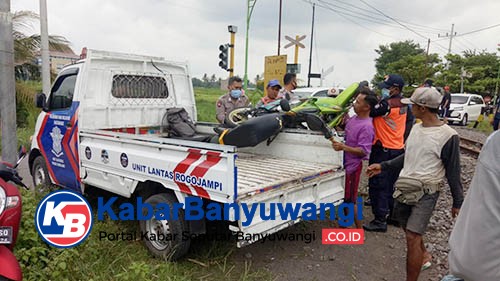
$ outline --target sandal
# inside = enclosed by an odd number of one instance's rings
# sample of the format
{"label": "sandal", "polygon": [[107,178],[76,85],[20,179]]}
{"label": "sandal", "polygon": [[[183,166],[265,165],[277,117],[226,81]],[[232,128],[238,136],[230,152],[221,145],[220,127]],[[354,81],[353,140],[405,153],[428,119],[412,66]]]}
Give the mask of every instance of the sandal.
{"label": "sandal", "polygon": [[422,265],[421,270],[422,271],[429,269],[432,265],[431,261],[428,261],[426,262]]}

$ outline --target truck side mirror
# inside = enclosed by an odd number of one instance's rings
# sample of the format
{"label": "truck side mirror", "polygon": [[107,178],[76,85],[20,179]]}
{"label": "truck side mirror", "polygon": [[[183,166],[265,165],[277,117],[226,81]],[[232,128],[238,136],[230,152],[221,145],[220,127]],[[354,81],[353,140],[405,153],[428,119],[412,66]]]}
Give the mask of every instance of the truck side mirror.
{"label": "truck side mirror", "polygon": [[43,93],[37,93],[35,99],[36,107],[39,108],[45,108],[46,104],[46,95]]}

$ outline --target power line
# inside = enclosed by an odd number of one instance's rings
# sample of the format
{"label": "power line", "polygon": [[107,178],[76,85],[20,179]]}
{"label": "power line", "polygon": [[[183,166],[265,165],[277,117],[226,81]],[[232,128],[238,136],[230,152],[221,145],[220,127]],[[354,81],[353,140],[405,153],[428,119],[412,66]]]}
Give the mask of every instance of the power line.
{"label": "power line", "polygon": [[455,38],[456,39],[455,42],[459,44],[457,45],[460,45],[462,49],[462,51],[461,49],[462,53],[466,51],[467,50],[473,50],[474,48],[471,49],[470,47],[466,46],[466,45]]}
{"label": "power line", "polygon": [[[388,37],[396,40],[400,40],[400,38],[397,38],[393,36],[382,33],[367,27],[355,21],[346,15],[349,15],[357,18],[359,19],[366,20],[366,19],[358,17],[354,15],[347,13],[338,11],[329,6],[325,6],[320,4],[315,4],[319,7],[323,8],[332,12],[357,25],[362,28],[386,37]],[[310,0],[301,0],[304,2],[312,5],[312,1]],[[435,44],[439,47],[444,50],[448,50],[446,48],[439,44]],[[427,41],[428,37],[422,36],[424,35],[419,34],[419,36],[423,38]],[[393,27],[401,28],[401,27],[393,25],[389,25],[386,23],[384,24]],[[404,27],[401,29],[409,29],[408,27]],[[321,0],[317,1],[323,2],[325,2]],[[430,41],[434,43],[436,41]],[[410,28],[411,32],[415,32],[411,30]],[[442,40],[437,40],[440,41]]]}
{"label": "power line", "polygon": [[[384,13],[375,7],[369,4],[366,1],[362,0],[358,0],[360,1],[369,7],[375,10],[379,13],[390,19],[398,24],[402,26],[406,29],[425,39],[427,39],[429,38],[419,33],[405,25],[392,17]],[[436,43],[436,45],[440,46],[441,48],[446,49],[446,48],[441,45]]]}
{"label": "power line", "polygon": [[[438,31],[446,31],[446,29],[443,29],[431,27],[419,24],[412,23],[401,19],[395,18],[397,20],[401,22],[403,22],[409,25],[411,25],[418,26],[424,29]],[[357,10],[361,10],[370,13],[370,16],[374,16],[372,10],[369,10],[352,4],[344,1],[338,0],[331,0],[338,3],[340,3],[355,8],[357,13],[358,12]],[[322,2],[330,3],[331,2],[323,1]],[[436,33],[434,32],[427,32],[430,33]]]}
{"label": "power line", "polygon": [[500,26],[500,24],[496,24],[494,25],[482,28],[472,31],[460,34],[455,36],[456,37],[467,35],[474,33],[475,33],[489,29],[494,28]]}
{"label": "power line", "polygon": [[429,39],[427,37],[417,32],[405,25],[400,22],[392,17],[384,13],[375,7],[369,4],[366,1],[362,0],[358,0],[360,1],[369,7],[375,10],[382,15],[390,19],[398,24],[402,26],[406,29],[425,39]]}
{"label": "power line", "polygon": [[[325,1],[321,0],[318,0],[318,2],[324,3],[324,4],[336,9],[337,12],[342,13],[350,17],[354,17],[360,20],[362,20],[396,28],[406,29],[400,26],[392,24],[389,24],[385,18],[382,18],[375,14],[372,11],[358,7],[354,5],[346,3],[346,5],[356,7],[357,10],[353,10],[345,7],[339,6],[330,2]],[[422,32],[432,34],[437,34],[436,32],[432,32],[425,30],[421,30]],[[367,11],[369,14],[362,13],[359,10]]]}
{"label": "power line", "polygon": [[467,48],[464,49],[467,49],[474,50],[479,49],[479,48],[474,45],[474,44],[464,38],[455,38],[460,45]]}
{"label": "power line", "polygon": [[442,37],[439,33],[438,36],[438,37],[449,38],[449,42],[448,53],[449,55],[451,52],[452,41],[455,35],[456,36],[457,34],[458,33],[454,32],[454,24],[452,24],[451,28],[451,32],[449,34],[447,33],[443,36]]}
{"label": "power line", "polygon": [[[496,27],[500,26],[500,24],[497,24],[490,26],[482,28],[468,32],[460,34],[458,34],[455,32],[454,31],[454,24],[452,24],[451,34],[450,32],[449,36],[447,32],[445,36],[438,35],[439,37],[443,37],[444,39],[449,38],[450,42],[449,43],[448,53],[450,53],[451,52],[452,40],[457,37],[463,37],[463,36],[475,33],[486,30]],[[359,0],[361,1],[363,0]]]}
{"label": "power line", "polygon": [[[341,13],[335,10],[334,10],[330,7],[325,6],[318,4],[317,5],[317,6],[331,11],[342,17],[347,20],[362,28],[386,37],[389,37],[398,40],[398,38],[385,34],[379,32],[375,30],[369,28],[355,21]],[[309,4],[312,4],[312,2],[307,0],[303,0],[301,1],[305,2]]]}
{"label": "power line", "polygon": [[465,38],[460,38],[458,39],[463,40],[465,41],[472,46],[477,49],[481,49],[478,47],[472,42]]}
{"label": "power line", "polygon": [[[350,16],[356,17],[356,18],[374,22],[382,24],[389,25],[384,19],[372,14],[365,14],[359,11],[355,11],[351,9],[346,8],[326,1],[318,0],[318,2],[320,2],[333,8],[337,8],[339,10],[335,10],[338,12],[342,12],[347,15]],[[368,18],[363,18],[360,16],[364,16]],[[371,12],[368,10],[364,10],[369,12]]]}

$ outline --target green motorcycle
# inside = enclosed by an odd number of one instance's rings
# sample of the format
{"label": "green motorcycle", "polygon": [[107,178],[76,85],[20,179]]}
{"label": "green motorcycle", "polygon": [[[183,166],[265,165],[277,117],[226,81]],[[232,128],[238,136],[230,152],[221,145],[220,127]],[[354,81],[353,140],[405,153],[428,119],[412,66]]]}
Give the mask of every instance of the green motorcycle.
{"label": "green motorcycle", "polygon": [[291,108],[283,103],[283,100],[279,100],[261,107],[253,108],[249,107],[239,108],[235,109],[229,113],[226,119],[226,123],[231,127],[235,127],[252,118],[271,113],[284,112],[283,117],[285,122],[284,127],[293,128],[304,127],[303,123],[306,122],[306,116],[310,114],[319,116],[329,128],[333,128],[340,124],[345,113],[349,111],[352,100],[358,89],[360,83],[353,83],[343,91],[337,97],[313,97],[307,99],[296,106]]}

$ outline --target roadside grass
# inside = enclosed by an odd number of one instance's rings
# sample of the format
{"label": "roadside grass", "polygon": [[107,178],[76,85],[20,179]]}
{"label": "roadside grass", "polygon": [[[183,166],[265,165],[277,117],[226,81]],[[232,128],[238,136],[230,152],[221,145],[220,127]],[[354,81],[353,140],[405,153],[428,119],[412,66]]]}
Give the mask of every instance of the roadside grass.
{"label": "roadside grass", "polygon": [[31,191],[22,190],[23,206],[23,215],[17,244],[14,250],[23,270],[24,280],[191,280],[273,280],[269,272],[262,270],[253,270],[250,263],[245,263],[242,269],[228,260],[234,249],[234,243],[220,241],[202,242],[193,241],[191,250],[185,258],[177,262],[169,262],[159,259],[153,258],[139,240],[127,241],[118,240],[112,241],[106,238],[100,239],[101,233],[134,233],[138,228],[138,223],[134,221],[97,221],[95,211],[93,228],[88,238],[82,243],[74,248],[68,249],[59,249],[49,246],[41,240],[33,224],[36,207],[42,196]]}
{"label": "roadside grass", "polygon": [[[35,107],[34,101],[36,93],[41,91],[41,83],[37,82],[29,81],[26,82],[18,81],[16,83],[16,109],[17,129],[18,145],[24,145],[28,150],[30,146],[30,138],[33,133],[37,117],[41,110]],[[2,148],[0,144],[0,153]],[[0,136],[1,138],[1,131]]]}
{"label": "roadside grass", "polygon": [[[493,128],[491,124],[490,123],[489,118],[485,118],[485,119],[481,121],[475,129],[476,130],[483,132],[488,135],[492,133],[493,132]],[[474,124],[474,122],[470,122],[467,127],[472,128],[473,128]],[[492,115],[491,118],[493,118]]]}
{"label": "roadside grass", "polygon": [[[216,88],[201,88],[198,87],[194,88],[197,110],[197,115],[198,121],[211,122],[217,122],[215,117],[215,113],[216,103],[219,97],[225,94],[227,92]],[[252,105],[255,105],[263,96],[263,92],[259,90],[250,90],[246,92],[249,98]]]}

